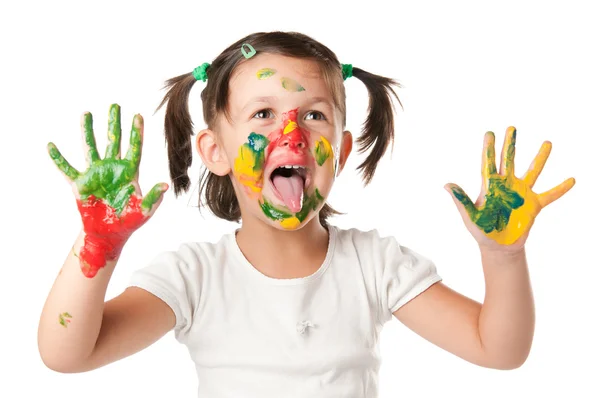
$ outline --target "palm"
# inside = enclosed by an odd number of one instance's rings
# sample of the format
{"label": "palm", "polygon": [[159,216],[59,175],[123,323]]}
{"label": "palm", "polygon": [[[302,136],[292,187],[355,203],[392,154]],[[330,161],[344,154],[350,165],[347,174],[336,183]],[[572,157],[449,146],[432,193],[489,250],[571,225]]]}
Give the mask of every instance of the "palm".
{"label": "palm", "polygon": [[532,189],[534,184],[542,170],[551,150],[550,142],[545,142],[525,175],[521,180],[514,175],[514,166],[516,131],[512,126],[507,129],[503,148],[500,172],[497,172],[495,158],[495,138],[493,132],[488,132],[485,137],[482,167],[483,187],[478,199],[474,204],[460,187],[454,185],[450,188],[455,197],[463,206],[461,214],[466,214],[465,221],[470,220],[467,226],[477,240],[481,240],[486,237],[504,245],[509,245],[526,236],[541,209],[565,194],[574,184],[574,178],[568,179],[561,184],[548,191],[537,195]]}

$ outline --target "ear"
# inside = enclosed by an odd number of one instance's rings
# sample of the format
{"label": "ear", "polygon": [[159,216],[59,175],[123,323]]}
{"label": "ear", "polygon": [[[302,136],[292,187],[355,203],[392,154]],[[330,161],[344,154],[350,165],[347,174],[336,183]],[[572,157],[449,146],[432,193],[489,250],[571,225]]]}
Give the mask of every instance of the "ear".
{"label": "ear", "polygon": [[203,162],[210,171],[215,174],[221,176],[228,175],[231,170],[225,151],[221,148],[220,143],[217,139],[216,135],[211,129],[206,129],[198,132],[196,139],[196,148]]}
{"label": "ear", "polygon": [[339,161],[336,176],[339,176],[344,167],[349,156],[352,151],[353,143],[353,139],[352,134],[348,131],[344,131],[341,142],[341,147],[339,157]]}

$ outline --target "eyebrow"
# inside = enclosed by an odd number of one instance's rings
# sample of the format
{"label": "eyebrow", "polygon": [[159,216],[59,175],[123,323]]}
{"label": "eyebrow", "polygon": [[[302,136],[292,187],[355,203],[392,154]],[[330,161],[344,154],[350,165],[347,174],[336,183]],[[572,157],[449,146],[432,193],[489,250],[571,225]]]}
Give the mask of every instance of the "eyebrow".
{"label": "eyebrow", "polygon": [[[261,96],[259,97],[255,97],[248,101],[244,107],[242,108],[242,112],[245,112],[248,108],[252,106],[260,103],[264,103],[268,104],[276,101],[279,98],[275,96]],[[307,105],[311,106],[317,104],[324,104],[328,106],[332,110],[336,108],[333,102],[324,97],[312,97],[307,101]]]}
{"label": "eyebrow", "polygon": [[260,103],[271,103],[273,102],[278,98],[274,96],[262,96],[260,97],[255,97],[248,101],[244,107],[242,108],[242,112],[244,112],[250,107],[253,105]]}

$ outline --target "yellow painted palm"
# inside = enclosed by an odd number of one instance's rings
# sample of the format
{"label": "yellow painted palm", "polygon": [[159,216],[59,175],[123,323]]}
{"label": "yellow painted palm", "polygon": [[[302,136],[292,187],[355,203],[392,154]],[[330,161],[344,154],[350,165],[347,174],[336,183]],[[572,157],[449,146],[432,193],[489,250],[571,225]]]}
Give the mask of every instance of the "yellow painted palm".
{"label": "yellow painted palm", "polygon": [[551,150],[551,145],[549,141],[544,142],[528,170],[522,178],[517,178],[514,173],[514,166],[516,135],[515,127],[509,127],[506,132],[500,166],[500,173],[496,170],[495,151],[495,137],[493,132],[487,132],[485,136],[482,164],[482,191],[474,204],[467,194],[458,186],[454,184],[448,184],[447,188],[454,196],[466,226],[476,239],[480,242],[484,236],[504,245],[510,245],[516,242],[521,238],[525,239],[537,215],[543,208],[559,198],[572,188],[575,183],[574,178],[569,178],[557,186],[541,194],[534,193],[532,189],[545,164]]}

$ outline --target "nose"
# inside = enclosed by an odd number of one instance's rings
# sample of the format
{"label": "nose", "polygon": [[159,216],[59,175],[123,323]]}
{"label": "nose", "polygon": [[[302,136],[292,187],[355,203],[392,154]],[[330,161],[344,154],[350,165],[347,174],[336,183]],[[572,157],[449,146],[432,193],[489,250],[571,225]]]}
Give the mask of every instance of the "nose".
{"label": "nose", "polygon": [[289,149],[296,150],[301,150],[306,147],[306,144],[302,141],[304,140],[297,140],[291,139],[288,137],[284,137],[284,138],[280,140],[278,146],[281,147],[289,147]]}

